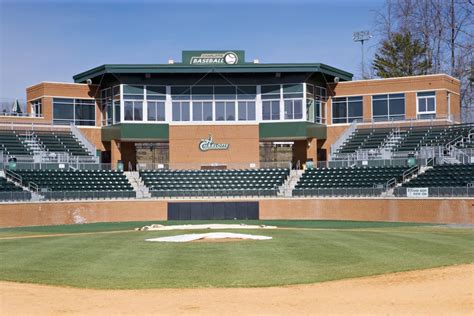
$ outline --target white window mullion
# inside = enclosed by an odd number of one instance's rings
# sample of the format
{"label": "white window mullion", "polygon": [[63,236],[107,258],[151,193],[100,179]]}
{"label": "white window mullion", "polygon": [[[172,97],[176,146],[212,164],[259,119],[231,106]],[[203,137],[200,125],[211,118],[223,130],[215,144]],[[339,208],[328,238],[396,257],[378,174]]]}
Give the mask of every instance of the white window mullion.
{"label": "white window mullion", "polygon": [[255,110],[256,114],[256,121],[259,122],[263,121],[262,113],[263,107],[261,95],[261,85],[257,85],[256,88],[256,102],[255,106],[256,106]]}

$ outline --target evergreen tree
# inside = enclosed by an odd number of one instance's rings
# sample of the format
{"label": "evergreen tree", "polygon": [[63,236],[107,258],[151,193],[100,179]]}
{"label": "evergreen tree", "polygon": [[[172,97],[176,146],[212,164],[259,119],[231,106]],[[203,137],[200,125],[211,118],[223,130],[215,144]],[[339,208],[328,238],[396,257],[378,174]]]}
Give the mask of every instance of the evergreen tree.
{"label": "evergreen tree", "polygon": [[420,41],[412,38],[411,33],[407,32],[403,33],[397,33],[391,34],[390,38],[382,42],[382,44],[375,55],[373,66],[377,76],[384,78],[410,76],[427,74],[431,66],[431,62],[427,56],[427,48],[422,45]]}

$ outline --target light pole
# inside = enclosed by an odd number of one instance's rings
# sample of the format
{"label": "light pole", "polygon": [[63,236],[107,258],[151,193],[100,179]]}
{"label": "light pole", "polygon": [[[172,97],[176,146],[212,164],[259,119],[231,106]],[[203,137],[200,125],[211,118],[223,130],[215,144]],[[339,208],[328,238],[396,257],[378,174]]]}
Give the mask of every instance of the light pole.
{"label": "light pole", "polygon": [[353,40],[356,42],[361,42],[361,58],[362,78],[365,79],[364,57],[364,41],[366,41],[373,37],[368,30],[366,31],[362,31],[354,32],[353,35]]}

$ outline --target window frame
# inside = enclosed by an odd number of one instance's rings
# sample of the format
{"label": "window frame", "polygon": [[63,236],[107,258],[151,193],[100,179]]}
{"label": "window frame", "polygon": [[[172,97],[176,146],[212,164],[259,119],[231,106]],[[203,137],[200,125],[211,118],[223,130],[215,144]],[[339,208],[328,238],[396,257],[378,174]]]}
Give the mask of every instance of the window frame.
{"label": "window frame", "polygon": [[[400,93],[390,93],[373,95],[371,96],[372,112],[372,122],[401,121],[405,120],[406,116],[406,96],[404,92]],[[387,105],[386,106],[386,115],[380,115],[374,116],[374,101],[386,101]],[[403,114],[391,114],[391,100],[403,100]],[[403,98],[398,96],[403,94]]]}
{"label": "window frame", "polygon": [[[436,92],[434,91],[427,91],[423,92],[417,92],[416,105],[416,115],[417,119],[432,119],[436,118],[436,111],[437,107],[436,96]],[[429,98],[433,100],[434,109],[430,111],[428,109],[428,102]],[[420,111],[420,100],[424,100],[426,109],[425,111]]]}

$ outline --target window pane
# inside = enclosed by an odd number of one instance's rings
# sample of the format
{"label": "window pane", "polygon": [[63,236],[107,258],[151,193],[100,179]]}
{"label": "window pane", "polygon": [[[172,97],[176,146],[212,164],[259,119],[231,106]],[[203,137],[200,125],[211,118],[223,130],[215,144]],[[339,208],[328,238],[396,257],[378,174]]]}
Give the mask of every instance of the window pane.
{"label": "window pane", "polygon": [[148,104],[147,111],[148,109],[147,119],[150,121],[156,121],[157,119],[156,107],[156,103],[154,102],[148,102]]}
{"label": "window pane", "polygon": [[294,119],[302,119],[303,117],[302,112],[303,114],[302,105],[302,100],[295,100],[293,101],[294,109]]}
{"label": "window pane", "polygon": [[131,101],[125,101],[124,104],[125,115],[124,119],[127,120],[133,120],[133,102]]}
{"label": "window pane", "polygon": [[193,121],[202,121],[203,118],[202,113],[202,102],[193,102]]}
{"label": "window pane", "polygon": [[418,92],[417,95],[418,97],[427,96],[435,96],[435,92],[433,91],[429,92]]}
{"label": "window pane", "polygon": [[206,121],[212,121],[213,119],[213,115],[212,102],[204,102],[203,105],[203,119]]}
{"label": "window pane", "polygon": [[223,102],[216,102],[216,121],[221,121],[225,120],[225,103]]}
{"label": "window pane", "polygon": [[[363,116],[363,106],[362,101],[359,101],[355,102],[348,102],[348,117],[351,118],[362,118]],[[352,122],[352,120],[349,120],[349,122]]]}
{"label": "window pane", "polygon": [[184,121],[189,121],[190,119],[190,103],[188,102],[182,102],[181,105],[181,120]]}
{"label": "window pane", "polygon": [[138,102],[134,102],[134,119],[135,121],[139,121],[143,120],[143,102],[139,101]]}
{"label": "window pane", "polygon": [[428,107],[427,105],[427,110],[430,111],[434,112],[435,110],[435,99],[433,98],[428,98],[427,101]]}
{"label": "window pane", "polygon": [[389,105],[389,114],[392,115],[401,115],[405,114],[405,103],[404,99],[396,99],[392,100],[391,98]]}
{"label": "window pane", "polygon": [[262,116],[263,120],[270,120],[271,105],[271,101],[263,101],[262,104],[263,105],[262,110]]}
{"label": "window pane", "polygon": [[271,119],[274,120],[279,120],[280,118],[280,102],[278,101],[271,101],[272,107],[271,111],[272,111],[271,115]]}
{"label": "window pane", "polygon": [[56,119],[68,119],[72,120],[74,117],[74,108],[73,104],[59,104],[53,103],[53,118]]}
{"label": "window pane", "polygon": [[233,102],[226,102],[226,120],[230,121],[231,120],[235,120],[235,103]]}
{"label": "window pane", "polygon": [[115,102],[115,121],[116,123],[120,122],[120,101],[116,101],[118,102]]}
{"label": "window pane", "polygon": [[419,98],[418,101],[418,112],[425,112],[426,110],[426,98]]}
{"label": "window pane", "polygon": [[247,120],[256,120],[256,107],[255,102],[251,101],[250,101],[248,102],[247,103]]}
{"label": "window pane", "polygon": [[172,105],[172,120],[175,121],[180,121],[181,114],[180,113],[180,103],[176,102],[173,102]]}
{"label": "window pane", "polygon": [[286,100],[284,101],[285,111],[285,119],[293,119],[293,104],[292,100]]}
{"label": "window pane", "polygon": [[[333,103],[333,118],[336,119],[340,119],[344,118],[344,121],[347,116],[346,107],[346,102],[337,102]],[[334,123],[334,120],[333,121]]]}
{"label": "window pane", "polygon": [[165,102],[157,102],[157,120],[160,121],[165,121]]}
{"label": "window pane", "polygon": [[238,102],[238,119],[241,120],[246,120],[246,102]]}
{"label": "window pane", "polygon": [[373,109],[372,110],[374,118],[376,116],[387,116],[388,114],[388,104],[387,100],[376,100],[374,95],[373,105]]}

